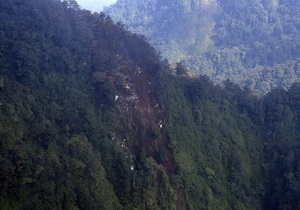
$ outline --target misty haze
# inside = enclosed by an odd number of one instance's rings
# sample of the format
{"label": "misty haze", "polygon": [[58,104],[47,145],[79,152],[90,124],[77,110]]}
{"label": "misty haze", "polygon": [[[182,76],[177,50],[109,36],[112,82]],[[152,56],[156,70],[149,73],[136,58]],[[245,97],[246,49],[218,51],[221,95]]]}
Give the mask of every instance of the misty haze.
{"label": "misty haze", "polygon": [[51,0],[0,0],[0,210],[50,209],[124,210],[131,209],[140,210],[157,209],[168,210],[233,209],[240,210],[299,209],[300,201],[300,2],[293,0],[142,0],[94,1]]}

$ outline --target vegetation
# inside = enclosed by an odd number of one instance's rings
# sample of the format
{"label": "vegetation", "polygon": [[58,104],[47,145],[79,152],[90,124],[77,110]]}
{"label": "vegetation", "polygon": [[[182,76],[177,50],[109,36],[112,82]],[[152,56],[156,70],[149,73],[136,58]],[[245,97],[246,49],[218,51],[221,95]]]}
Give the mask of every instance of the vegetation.
{"label": "vegetation", "polygon": [[75,1],[43,0],[7,0],[0,3],[0,110],[0,209],[184,209],[298,209],[300,192],[299,154],[300,86],[297,82],[288,90],[278,88],[260,98],[256,96],[247,88],[242,88],[228,80],[217,86],[205,76],[189,78],[187,68],[180,63],[172,69],[167,61],[163,61],[144,37],[127,31],[122,24],[114,24],[109,16],[81,10]]}
{"label": "vegetation", "polygon": [[224,80],[229,79],[235,83],[247,86],[259,93],[266,93],[278,86],[288,87],[295,82],[299,82],[299,32],[299,2],[295,1],[271,0],[256,0],[250,1],[230,0],[212,0],[206,1],[184,0],[166,0],[162,1],[146,0],[136,0],[130,1],[118,0],[116,4],[105,10],[106,13],[112,16],[114,20],[121,21],[129,26],[132,31],[145,35],[156,48],[172,63],[182,62],[192,70],[202,75],[206,75],[216,83],[221,84]]}

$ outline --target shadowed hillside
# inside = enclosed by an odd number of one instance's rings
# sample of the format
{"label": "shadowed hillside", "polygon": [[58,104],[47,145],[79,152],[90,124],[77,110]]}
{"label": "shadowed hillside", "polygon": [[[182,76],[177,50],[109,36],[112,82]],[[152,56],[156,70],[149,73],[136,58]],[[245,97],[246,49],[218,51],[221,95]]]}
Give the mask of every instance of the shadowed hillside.
{"label": "shadowed hillside", "polygon": [[218,87],[205,76],[190,78],[186,67],[180,64],[172,68],[167,61],[163,61],[143,36],[131,33],[121,24],[114,24],[109,16],[81,10],[75,1],[39,0],[7,0],[0,3],[0,116],[0,209],[162,209],[297,209],[299,205],[299,106],[299,84],[294,84],[288,91],[278,88],[261,98],[255,97],[248,88],[241,88],[228,80]]}

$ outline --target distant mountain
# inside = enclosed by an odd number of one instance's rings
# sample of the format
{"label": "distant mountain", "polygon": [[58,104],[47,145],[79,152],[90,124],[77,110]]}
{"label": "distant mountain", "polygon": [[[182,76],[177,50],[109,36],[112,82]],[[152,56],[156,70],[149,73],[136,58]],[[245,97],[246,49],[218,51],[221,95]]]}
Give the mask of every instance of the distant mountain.
{"label": "distant mountain", "polygon": [[300,16],[299,12],[300,6],[299,1],[263,0],[255,0],[251,1],[239,0],[167,0],[160,1],[153,0],[118,0],[116,4],[105,10],[114,20],[123,22],[134,32],[145,35],[156,48],[168,59],[173,63],[182,62],[192,70],[210,77],[213,81],[220,83],[228,78],[238,84],[245,85],[260,92],[265,93],[278,86],[289,87],[294,81],[299,81],[300,33]]}
{"label": "distant mountain", "polygon": [[143,36],[131,33],[121,24],[114,24],[110,17],[80,9],[75,1],[45,0],[5,0],[0,3],[0,204],[0,210],[54,209],[108,209],[139,209],[195,210],[202,209],[299,209],[300,203],[300,85],[296,83],[287,90],[278,88],[260,98],[253,95],[249,88],[241,88],[228,80],[221,86],[215,85],[205,76],[189,77],[185,65],[179,64],[172,68],[167,60],[162,60],[155,50]]}

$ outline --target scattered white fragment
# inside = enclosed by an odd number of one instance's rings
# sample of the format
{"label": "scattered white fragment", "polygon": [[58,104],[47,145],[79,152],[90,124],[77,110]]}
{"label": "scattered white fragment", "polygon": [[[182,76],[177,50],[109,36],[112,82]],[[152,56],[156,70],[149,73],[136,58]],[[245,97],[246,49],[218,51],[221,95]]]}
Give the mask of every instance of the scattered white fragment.
{"label": "scattered white fragment", "polygon": [[131,169],[133,172],[134,168],[134,165],[131,165]]}
{"label": "scattered white fragment", "polygon": [[156,109],[159,105],[159,103],[158,103],[155,105]]}
{"label": "scattered white fragment", "polygon": [[160,128],[162,128],[163,127],[162,120],[158,123]]}
{"label": "scattered white fragment", "polygon": [[115,101],[117,101],[119,97],[118,95],[115,95]]}
{"label": "scattered white fragment", "polygon": [[86,66],[88,64],[84,62],[83,64]]}
{"label": "scattered white fragment", "polygon": [[138,71],[139,74],[141,74],[141,71]]}

